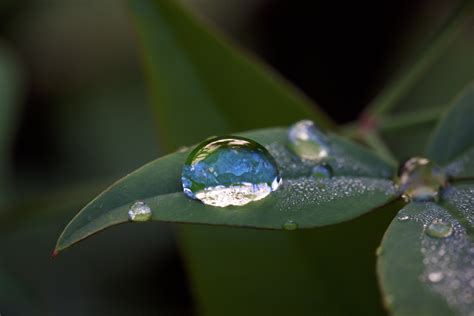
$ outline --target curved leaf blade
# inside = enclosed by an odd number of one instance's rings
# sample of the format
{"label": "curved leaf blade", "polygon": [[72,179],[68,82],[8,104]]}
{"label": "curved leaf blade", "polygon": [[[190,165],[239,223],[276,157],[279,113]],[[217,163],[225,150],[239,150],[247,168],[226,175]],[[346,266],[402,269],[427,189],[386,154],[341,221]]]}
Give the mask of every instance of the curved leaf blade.
{"label": "curved leaf blade", "polygon": [[[333,146],[337,152],[348,156],[339,156],[341,160],[351,162],[355,168],[351,169],[344,163],[334,165],[335,178],[316,180],[300,173],[302,169],[292,170],[294,162],[288,159],[290,152],[283,153],[286,137],[286,129],[276,128],[256,131],[240,134],[266,145],[272,151],[278,144],[281,155],[274,156],[281,169],[284,180],[283,185],[269,197],[240,207],[229,207],[225,209],[208,206],[184,196],[181,188],[180,177],[183,164],[190,150],[169,155],[151,162],[114,184],[85,207],[69,224],[59,239],[56,250],[61,250],[107,227],[128,221],[127,213],[130,206],[137,200],[142,200],[149,205],[153,213],[153,220],[183,223],[195,223],[273,229],[283,229],[283,224],[291,220],[298,224],[300,228],[305,228],[328,225],[351,219],[388,202],[396,196],[396,192],[391,181],[384,179],[383,175],[390,176],[393,169],[378,158],[360,146],[332,137]],[[371,166],[375,171],[366,166]]]}
{"label": "curved leaf blade", "polygon": [[469,131],[472,129],[472,119],[474,116],[474,83],[472,83],[463,90],[459,97],[454,100],[452,105],[438,125],[431,136],[431,140],[427,147],[426,152],[427,156],[442,165],[446,165],[454,159],[470,148],[474,146],[474,139]]}
{"label": "curved leaf blade", "polygon": [[[399,212],[398,219],[394,219],[386,233],[381,246],[381,253],[378,259],[378,270],[379,280],[384,291],[387,305],[394,315],[467,315],[474,309],[474,290],[473,283],[474,259],[472,235],[473,216],[472,211],[474,204],[472,197],[474,193],[474,186],[450,188],[443,193],[441,206],[434,203],[411,203]],[[431,237],[425,232],[432,221],[441,221],[452,226],[452,233],[444,238]]]}

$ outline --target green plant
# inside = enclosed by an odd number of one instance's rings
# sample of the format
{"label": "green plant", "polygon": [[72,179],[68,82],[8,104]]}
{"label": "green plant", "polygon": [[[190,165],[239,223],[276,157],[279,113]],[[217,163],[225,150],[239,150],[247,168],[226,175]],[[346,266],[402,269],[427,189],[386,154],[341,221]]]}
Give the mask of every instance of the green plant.
{"label": "green plant", "polygon": [[[114,224],[128,221],[127,212],[134,200],[145,200],[153,209],[153,218],[162,221],[283,229],[290,220],[300,228],[318,228],[292,231],[266,231],[186,225],[180,226],[180,241],[188,263],[200,311],[204,314],[221,314],[266,313],[272,307],[272,314],[294,313],[349,314],[355,310],[365,315],[382,313],[376,289],[372,254],[386,226],[395,217],[379,251],[379,272],[386,304],[395,315],[468,314],[472,306],[472,300],[457,301],[469,290],[468,268],[472,267],[469,240],[472,193],[468,187],[472,178],[472,141],[468,132],[473,108],[471,87],[446,112],[445,103],[473,78],[472,65],[461,65],[468,70],[455,80],[436,111],[423,109],[423,105],[432,105],[431,101],[419,101],[427,88],[437,84],[420,83],[420,78],[440,77],[424,73],[448,41],[463,30],[462,26],[472,14],[469,0],[419,62],[400,80],[369,108],[361,123],[335,131],[370,145],[376,154],[349,140],[333,135],[329,136],[337,150],[332,163],[335,178],[318,182],[328,192],[317,196],[319,200],[302,198],[302,193],[285,186],[264,200],[226,211],[208,207],[183,196],[179,181],[182,165],[190,149],[184,149],[148,164],[117,183],[86,207],[69,225],[58,242],[57,252],[91,234]],[[265,145],[285,148],[288,130],[271,126],[285,126],[301,119],[310,118],[326,129],[335,129],[334,125],[303,96],[287,85],[283,80],[241,54],[203,27],[172,1],[130,1],[150,84],[154,107],[163,142],[169,151],[197,142],[211,135],[235,133],[242,130],[259,129],[241,134]],[[428,135],[437,123],[425,155],[444,167],[458,159],[462,169],[447,169],[452,172],[451,186],[443,191],[439,204],[425,203],[410,203],[394,216],[404,203],[390,181],[395,177],[396,158],[418,154]],[[423,225],[428,225],[435,219],[451,223],[454,233],[446,239],[431,239],[425,236]],[[432,246],[443,248],[450,261],[438,267],[430,263],[425,268],[423,259],[441,259],[429,252]],[[309,177],[281,164],[284,181],[312,181]],[[354,191],[345,196],[340,185],[348,186]],[[417,104],[415,114],[405,105]],[[201,122],[198,129],[187,129],[196,122]],[[337,194],[343,197],[323,201]],[[409,221],[397,220],[405,216],[411,217]],[[451,282],[460,284],[454,291]],[[258,218],[246,214],[262,214]]]}

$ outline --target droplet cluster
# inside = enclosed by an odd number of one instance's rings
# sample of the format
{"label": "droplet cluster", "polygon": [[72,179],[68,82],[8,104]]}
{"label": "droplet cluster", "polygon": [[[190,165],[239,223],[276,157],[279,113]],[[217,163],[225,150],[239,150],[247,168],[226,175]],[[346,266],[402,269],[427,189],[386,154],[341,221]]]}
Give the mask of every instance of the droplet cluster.
{"label": "droplet cluster", "polygon": [[322,205],[337,200],[342,200],[358,196],[369,196],[381,193],[385,196],[391,196],[396,193],[395,188],[391,181],[387,180],[368,178],[336,177],[329,179],[321,178],[304,177],[296,179],[289,179],[285,181],[280,189],[277,193],[279,197],[278,208],[283,211],[297,212],[306,205]]}
{"label": "droplet cluster", "polygon": [[[422,224],[424,232],[421,236],[421,252],[423,259],[424,270],[420,276],[420,280],[427,283],[431,289],[442,296],[450,306],[461,314],[468,315],[474,310],[474,242],[468,237],[466,229],[444,208],[432,202],[427,202],[425,211],[412,217],[412,219]],[[474,206],[472,198],[469,204],[472,210]],[[458,195],[463,193],[457,192],[451,194]]]}

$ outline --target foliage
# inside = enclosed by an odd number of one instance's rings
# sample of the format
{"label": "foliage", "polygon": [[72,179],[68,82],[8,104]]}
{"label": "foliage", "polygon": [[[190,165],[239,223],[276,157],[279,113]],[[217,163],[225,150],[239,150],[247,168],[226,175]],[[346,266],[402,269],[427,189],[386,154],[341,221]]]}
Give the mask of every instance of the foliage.
{"label": "foliage", "polygon": [[[175,0],[128,0],[126,9],[131,18],[151,98],[147,102],[141,78],[96,80],[86,94],[80,86],[60,97],[52,119],[59,152],[68,162],[34,174],[13,172],[10,160],[24,78],[21,64],[12,52],[0,46],[0,171],[0,204],[10,205],[0,212],[3,233],[2,248],[20,259],[0,258],[0,300],[6,313],[44,309],[45,313],[92,313],[98,309],[115,315],[146,306],[143,301],[157,301],[148,313],[183,313],[168,302],[175,278],[164,269],[165,255],[176,245],[170,244],[173,226],[161,223],[131,223],[128,210],[138,200],[150,206],[153,222],[176,223],[178,244],[189,276],[195,308],[200,315],[272,314],[377,315],[469,315],[474,308],[473,224],[474,194],[474,142],[470,134],[474,112],[474,74],[472,33],[473,1],[461,1],[428,43],[369,104],[357,122],[339,127],[314,103],[264,63],[232,43],[200,17]],[[276,161],[283,179],[281,187],[264,199],[238,207],[216,208],[185,197],[180,180],[183,163],[198,143],[214,135],[240,135],[264,145]],[[396,166],[411,156],[425,156],[438,165],[449,178],[435,200],[409,201],[397,184]],[[311,119],[328,135],[331,151],[325,161],[334,173],[328,178],[315,178],[310,172],[318,163],[299,158],[288,146],[289,125],[303,119]],[[53,262],[34,259],[41,255],[72,216],[56,243],[53,256],[93,235],[95,240],[85,241]],[[128,174],[104,190],[73,217],[73,212],[114,178]],[[80,286],[62,296],[56,292],[57,284],[95,284]],[[102,298],[115,291],[130,293],[122,300]],[[89,302],[70,312],[70,302]],[[29,247],[23,258],[15,252]],[[123,250],[129,258],[123,262]],[[133,286],[141,278],[148,280]],[[162,152],[170,153],[155,159]]]}

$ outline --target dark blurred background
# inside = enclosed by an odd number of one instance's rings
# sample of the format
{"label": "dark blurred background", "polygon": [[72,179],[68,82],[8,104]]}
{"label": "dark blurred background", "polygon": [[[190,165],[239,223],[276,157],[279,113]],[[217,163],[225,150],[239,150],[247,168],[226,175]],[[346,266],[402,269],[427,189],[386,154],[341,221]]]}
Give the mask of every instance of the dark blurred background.
{"label": "dark blurred background", "polygon": [[[0,188],[7,193],[1,201],[0,246],[0,314],[5,315],[30,315],[37,314],[60,315],[128,315],[139,310],[143,314],[156,314],[158,305],[162,315],[188,315],[192,312],[193,302],[171,225],[155,224],[118,227],[98,235],[93,242],[86,241],[52,262],[49,255],[62,228],[80,207],[110,182],[163,153],[152,117],[131,21],[124,2],[112,0],[0,0],[0,52],[15,61],[18,69],[18,106],[10,123],[15,132],[6,155],[11,165],[8,172],[14,186]],[[266,0],[185,0],[186,4],[210,20],[227,35],[271,65],[308,95],[338,123],[346,123],[357,119],[363,109],[397,72],[423,48],[452,13],[457,1],[361,1],[357,2]]]}

